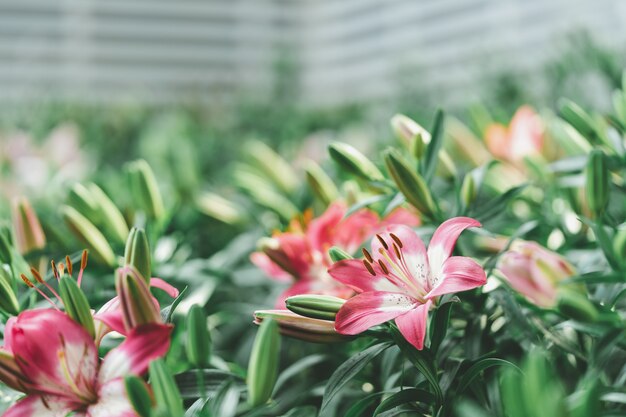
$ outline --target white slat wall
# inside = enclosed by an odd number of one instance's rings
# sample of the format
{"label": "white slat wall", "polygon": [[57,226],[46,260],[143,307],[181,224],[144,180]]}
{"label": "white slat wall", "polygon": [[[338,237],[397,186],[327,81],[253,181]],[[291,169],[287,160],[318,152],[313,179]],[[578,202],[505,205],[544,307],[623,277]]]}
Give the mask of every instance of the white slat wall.
{"label": "white slat wall", "polygon": [[531,73],[554,52],[563,34],[575,28],[585,27],[602,41],[621,47],[625,40],[626,0],[144,0],[0,0],[0,104],[18,100],[36,100],[45,97],[69,98],[90,101],[134,100],[157,102],[188,98],[208,100],[233,97],[239,94],[267,95],[274,79],[273,66],[287,47],[298,61],[303,103],[316,106],[390,97],[399,92],[402,77],[407,77],[425,90],[443,92],[442,103],[466,100],[477,93],[477,80],[484,78],[487,70],[501,65]]}

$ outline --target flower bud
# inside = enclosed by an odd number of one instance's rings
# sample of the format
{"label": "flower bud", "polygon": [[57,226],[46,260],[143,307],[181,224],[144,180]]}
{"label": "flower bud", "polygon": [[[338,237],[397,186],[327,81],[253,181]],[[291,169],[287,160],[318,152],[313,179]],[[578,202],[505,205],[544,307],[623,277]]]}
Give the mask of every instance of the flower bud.
{"label": "flower bud", "polygon": [[341,260],[350,259],[354,258],[349,254],[343,250],[335,246],[334,246],[330,248],[329,252],[328,252],[330,257],[333,262],[337,262]]}
{"label": "flower bud", "polygon": [[36,214],[29,202],[25,197],[15,198],[12,205],[13,210],[12,215],[16,244],[18,251],[22,254],[26,254],[34,250],[41,249],[46,246],[46,239],[42,227]]}
{"label": "flower bud", "polygon": [[305,341],[315,343],[335,343],[349,341],[351,337],[337,333],[334,321],[324,320],[301,316],[288,310],[260,310],[254,312],[254,323],[258,325],[267,319],[271,319],[277,322],[279,327],[279,332],[283,335]]}
{"label": "flower bud", "polygon": [[109,266],[114,266],[116,262],[116,257],[111,247],[106,239],[98,229],[88,220],[76,210],[69,206],[63,206],[61,210],[62,215],[67,225],[76,237],[84,243],[92,254],[100,261]]}
{"label": "flower bud", "polygon": [[81,214],[95,224],[99,223],[100,217],[100,209],[91,192],[81,183],[76,183],[71,187],[67,200],[67,204],[77,210]]}
{"label": "flower bud", "polygon": [[596,135],[595,131],[595,123],[591,116],[585,112],[582,108],[572,101],[565,99],[561,101],[559,108],[561,117],[577,130],[588,140],[592,139]]}
{"label": "flower bud", "polygon": [[610,174],[607,166],[605,154],[601,151],[596,149],[590,152],[585,172],[586,176],[586,194],[588,207],[596,217],[602,216],[608,205],[610,192]]}
{"label": "flower bud", "polygon": [[116,283],[116,288],[120,302],[124,324],[127,329],[132,329],[143,324],[154,323],[161,323],[161,318],[159,308],[155,304],[148,285],[144,279],[134,268],[128,267],[118,269]]}
{"label": "flower bud", "polygon": [[18,299],[13,288],[13,278],[9,267],[4,265],[0,265],[0,309],[11,315],[17,315],[20,311]]}
{"label": "flower bud", "polygon": [[618,229],[614,237],[613,242],[613,249],[617,259],[622,260],[622,264],[626,265],[626,227]]}
{"label": "flower bud", "polygon": [[270,399],[278,374],[280,355],[280,337],[278,329],[278,324],[270,318],[262,322],[255,338],[248,367],[247,381],[248,391],[248,401],[250,405],[254,407],[264,404]]}
{"label": "flower bud", "polygon": [[318,164],[311,160],[306,163],[305,168],[306,178],[310,188],[318,199],[327,205],[338,199],[339,192],[333,181]]}
{"label": "flower bud", "polygon": [[333,321],[335,320],[335,316],[346,300],[337,297],[325,295],[304,294],[288,297],[285,302],[287,309],[302,316],[317,319]]}
{"label": "flower bud", "polygon": [[378,168],[365,156],[353,147],[345,143],[339,142],[334,142],[329,145],[329,152],[331,157],[337,164],[348,172],[359,177],[369,181],[383,181],[384,177]]}
{"label": "flower bud", "polygon": [[468,173],[464,178],[460,191],[461,200],[465,207],[469,207],[476,198],[477,194],[477,190],[476,183],[472,174]]}
{"label": "flower bud", "polygon": [[600,318],[600,314],[594,305],[590,302],[586,296],[577,292],[566,290],[560,290],[557,301],[557,309],[564,315],[578,321],[591,323],[596,321]]}
{"label": "flower bud", "polygon": [[297,176],[288,162],[263,142],[257,140],[246,143],[245,147],[247,155],[251,158],[254,165],[282,191],[289,194],[295,190],[298,185]]}
{"label": "flower bud", "polygon": [[131,404],[134,410],[139,417],[151,417],[152,407],[152,399],[147,385],[143,379],[133,375],[129,375],[124,378],[126,393]]}
{"label": "flower bud", "polygon": [[163,359],[158,359],[151,362],[149,366],[149,372],[150,380],[156,404],[156,410],[157,415],[162,415],[170,417],[182,417],[184,413],[182,399],[175,381],[171,374],[168,370]]}
{"label": "flower bud", "polygon": [[423,216],[432,217],[435,211],[435,206],[430,192],[423,178],[402,159],[394,150],[390,149],[384,153],[384,157],[387,168],[394,181],[409,203],[413,205]]}
{"label": "flower bud", "polygon": [[99,221],[107,235],[112,237],[116,241],[120,243],[124,242],[129,234],[129,230],[126,221],[118,208],[100,187],[93,183],[89,183],[87,187],[98,207],[99,215]]}
{"label": "flower bud", "polygon": [[93,337],[95,336],[95,326],[89,303],[85,295],[74,280],[68,276],[62,276],[59,281],[59,287],[61,299],[65,308],[66,313],[75,321],[85,328],[89,334]]}
{"label": "flower bud", "polygon": [[[414,143],[418,142],[421,143],[422,149],[425,149],[424,145],[428,144],[431,139],[430,133],[416,122],[407,116],[400,114],[395,114],[391,120],[391,126],[396,136],[407,144],[411,144],[412,148]],[[419,155],[418,159],[422,157]]]}
{"label": "flower bud", "polygon": [[128,236],[125,249],[125,266],[132,266],[143,278],[148,283],[148,285],[151,277],[151,253],[147,237],[145,231],[140,228],[133,227]]}
{"label": "flower bud", "polygon": [[187,334],[187,345],[186,343],[187,356],[191,364],[198,368],[204,368],[208,366],[210,357],[211,341],[210,333],[207,328],[207,317],[202,308],[198,305],[193,305],[189,311],[186,322]]}
{"label": "flower bud", "polygon": [[23,391],[25,386],[29,381],[27,377],[23,373],[17,363],[13,354],[3,349],[0,349],[0,381],[12,389],[19,391]]}
{"label": "flower bud", "polygon": [[162,219],[165,214],[165,210],[162,197],[155,177],[153,171],[145,160],[138,160],[128,164],[128,171],[131,191],[136,200],[137,205],[141,209],[150,217],[158,220]]}
{"label": "flower bud", "polygon": [[246,219],[246,213],[241,207],[233,202],[226,199],[217,194],[209,192],[205,192],[197,197],[195,201],[197,209],[201,212],[224,223],[233,225],[243,223]]}

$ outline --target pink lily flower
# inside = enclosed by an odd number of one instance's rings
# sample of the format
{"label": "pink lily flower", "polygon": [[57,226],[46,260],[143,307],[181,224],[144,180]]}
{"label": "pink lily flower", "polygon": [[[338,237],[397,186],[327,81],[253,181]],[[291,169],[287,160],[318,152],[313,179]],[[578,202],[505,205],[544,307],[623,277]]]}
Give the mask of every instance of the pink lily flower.
{"label": "pink lily flower", "polygon": [[511,250],[506,252],[500,257],[497,267],[512,287],[535,305],[546,308],[553,307],[556,303],[559,282],[576,274],[576,269],[562,256],[543,247],[534,242],[519,241],[512,244]]}
{"label": "pink lily flower", "polygon": [[284,300],[291,296],[301,294],[313,294],[330,295],[346,299],[353,295],[353,290],[332,279],[327,270],[333,264],[327,252],[331,247],[335,246],[349,253],[356,251],[364,241],[386,226],[390,220],[414,226],[420,223],[419,217],[408,210],[401,208],[395,210],[382,221],[372,210],[362,209],[345,218],[347,207],[341,203],[334,203],[319,217],[303,225],[292,223],[289,231],[276,234],[264,250],[251,254],[251,261],[270,277],[278,281],[293,284],[277,299],[276,308],[285,308]]}
{"label": "pink lily flower", "polygon": [[99,359],[97,346],[86,330],[64,313],[53,309],[27,311],[8,321],[5,333],[5,342],[0,359],[0,380],[28,395],[3,413],[3,417],[55,417],[69,415],[80,417],[138,417],[127,396],[124,384],[124,377],[129,374],[138,375],[145,373],[151,361],[164,355],[169,350],[171,326],[160,324],[150,324],[138,327],[131,331],[125,341],[106,355],[103,360]]}
{"label": "pink lily flower", "polygon": [[335,326],[340,334],[356,335],[372,327],[393,319],[406,340],[419,350],[423,349],[427,325],[428,313],[437,303],[440,296],[472,289],[487,283],[483,268],[470,258],[451,255],[460,233],[467,228],[481,226],[478,221],[465,217],[457,217],[446,221],[437,228],[427,249],[418,235],[410,228],[403,225],[392,226],[372,240],[372,253],[364,249],[365,259],[342,260],[334,264],[328,271],[333,278],[360,293],[347,301],[337,313]]}
{"label": "pink lily flower", "polygon": [[544,143],[543,130],[543,126],[540,118],[530,106],[522,106],[517,110],[508,127],[498,124],[493,124],[487,128],[485,135],[488,149],[496,157],[514,164],[521,162],[524,158],[528,156],[541,154]]}

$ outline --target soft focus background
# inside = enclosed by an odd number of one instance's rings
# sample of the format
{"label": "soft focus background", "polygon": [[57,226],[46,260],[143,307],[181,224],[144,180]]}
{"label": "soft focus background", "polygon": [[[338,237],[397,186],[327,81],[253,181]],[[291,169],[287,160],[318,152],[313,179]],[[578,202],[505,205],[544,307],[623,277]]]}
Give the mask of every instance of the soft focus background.
{"label": "soft focus background", "polygon": [[232,161],[241,157],[243,143],[249,139],[261,139],[291,159],[307,156],[320,159],[330,138],[358,144],[365,153],[368,146],[390,140],[389,117],[400,111],[427,125],[439,106],[463,120],[479,103],[504,122],[520,104],[529,102],[538,107],[553,108],[562,95],[601,110],[607,107],[611,91],[618,86],[624,62],[626,3],[618,0],[475,0],[423,1],[345,0],[341,1],[145,0],[124,1],[62,0],[0,0],[0,165],[4,195],[54,193],[55,186],[94,174],[103,181],[129,159],[145,157],[162,179],[175,178],[191,190],[199,187],[219,189],[232,178]]}

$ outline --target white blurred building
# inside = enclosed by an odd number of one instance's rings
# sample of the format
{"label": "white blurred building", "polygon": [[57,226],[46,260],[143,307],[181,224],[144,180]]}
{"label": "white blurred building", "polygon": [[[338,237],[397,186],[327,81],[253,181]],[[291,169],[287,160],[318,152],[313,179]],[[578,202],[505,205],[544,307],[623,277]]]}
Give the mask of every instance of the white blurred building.
{"label": "white blurred building", "polygon": [[601,41],[620,48],[625,40],[626,0],[129,0],[0,0],[0,99],[4,102],[56,97],[93,101],[168,101],[182,98],[204,100],[227,98],[241,94],[267,96],[276,80],[278,63],[291,60],[298,70],[299,97],[303,103],[316,106],[392,97],[406,87],[406,79],[426,90],[442,91],[449,100],[474,95],[476,82],[486,70],[500,65],[532,74],[555,51],[567,32],[584,27]]}

